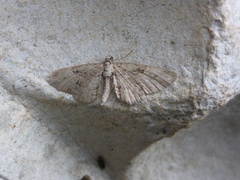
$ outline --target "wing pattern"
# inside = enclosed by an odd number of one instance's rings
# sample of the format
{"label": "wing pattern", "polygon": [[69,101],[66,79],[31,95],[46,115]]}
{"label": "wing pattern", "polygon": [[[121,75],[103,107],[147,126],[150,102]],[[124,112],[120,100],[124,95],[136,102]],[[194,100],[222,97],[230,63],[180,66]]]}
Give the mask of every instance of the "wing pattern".
{"label": "wing pattern", "polygon": [[169,86],[176,80],[177,76],[175,73],[167,69],[150,66],[141,65],[129,63],[115,63],[114,66],[115,74],[113,78],[115,92],[118,98],[119,99],[129,104],[132,104],[139,101],[143,99],[149,94],[153,94],[159,92],[165,88]]}
{"label": "wing pattern", "polygon": [[89,64],[72,67],[61,69],[54,72],[49,76],[47,80],[49,84],[58,90],[64,92],[71,94],[72,94],[75,100],[84,103],[89,103],[95,100],[97,97],[99,93],[99,87],[102,75],[103,67],[103,65],[99,63],[94,63],[96,64]]}

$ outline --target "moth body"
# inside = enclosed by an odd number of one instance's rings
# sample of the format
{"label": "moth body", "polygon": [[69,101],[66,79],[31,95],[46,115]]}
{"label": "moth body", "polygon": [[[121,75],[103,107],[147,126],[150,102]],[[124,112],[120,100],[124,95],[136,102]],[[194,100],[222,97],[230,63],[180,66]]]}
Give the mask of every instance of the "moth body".
{"label": "moth body", "polygon": [[105,83],[104,90],[102,98],[102,102],[101,105],[103,105],[107,100],[110,94],[111,86],[111,80],[113,76],[114,72],[113,63],[113,57],[111,56],[107,56],[105,59],[105,60],[103,64],[103,71],[102,75],[104,79]]}

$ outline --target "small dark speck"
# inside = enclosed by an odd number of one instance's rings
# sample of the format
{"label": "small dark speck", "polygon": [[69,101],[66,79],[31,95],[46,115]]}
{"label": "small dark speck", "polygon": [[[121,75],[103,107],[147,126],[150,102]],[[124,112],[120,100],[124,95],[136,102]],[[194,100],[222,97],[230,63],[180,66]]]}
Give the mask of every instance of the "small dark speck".
{"label": "small dark speck", "polygon": [[36,45],[38,44],[33,44],[34,47],[38,46]]}
{"label": "small dark speck", "polygon": [[105,169],[105,161],[103,157],[102,156],[98,156],[97,158],[97,162],[99,166],[101,169]]}
{"label": "small dark speck", "polygon": [[27,87],[27,85],[24,85],[24,87]]}
{"label": "small dark speck", "polygon": [[90,176],[86,175],[82,177],[81,180],[91,180]]}
{"label": "small dark speck", "polygon": [[75,83],[80,86],[81,86],[81,84],[79,80]]}
{"label": "small dark speck", "polygon": [[221,27],[222,29],[223,25],[221,20],[215,20],[214,23],[214,25],[218,26],[216,27]]}
{"label": "small dark speck", "polygon": [[171,41],[171,44],[175,44],[175,42],[173,41]]}
{"label": "small dark speck", "polygon": [[77,70],[75,71],[72,72],[74,73],[79,73],[81,71]]}
{"label": "small dark speck", "polygon": [[143,69],[137,69],[138,72],[143,73],[146,71]]}
{"label": "small dark speck", "polygon": [[163,128],[162,132],[163,132],[164,135],[167,131],[166,128]]}

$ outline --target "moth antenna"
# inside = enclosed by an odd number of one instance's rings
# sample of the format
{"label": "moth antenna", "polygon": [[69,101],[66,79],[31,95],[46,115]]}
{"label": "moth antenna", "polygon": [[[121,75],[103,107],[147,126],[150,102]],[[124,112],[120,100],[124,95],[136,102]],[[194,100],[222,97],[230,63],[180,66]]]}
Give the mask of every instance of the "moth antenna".
{"label": "moth antenna", "polygon": [[114,59],[114,61],[117,60],[119,60],[127,57],[128,56],[132,53],[132,49],[128,54],[120,58],[116,59]]}

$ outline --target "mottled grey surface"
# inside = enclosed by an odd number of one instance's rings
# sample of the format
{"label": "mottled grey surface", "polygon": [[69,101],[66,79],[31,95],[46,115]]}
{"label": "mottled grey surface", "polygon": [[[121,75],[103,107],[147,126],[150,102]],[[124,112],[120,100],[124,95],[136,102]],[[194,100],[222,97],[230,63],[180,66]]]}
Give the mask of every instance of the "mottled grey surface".
{"label": "mottled grey surface", "polygon": [[202,120],[199,121],[192,124],[190,128],[179,131],[174,137],[164,139],[154,144],[144,152],[134,161],[133,166],[128,174],[130,178],[128,179],[147,179],[152,180],[156,179],[173,180],[177,180],[182,179],[191,180],[195,179],[200,180],[235,180],[240,179],[240,173],[239,169],[240,163],[240,110],[240,94],[234,100],[230,101],[227,106],[222,107],[218,110],[212,113]]}
{"label": "mottled grey surface", "polygon": [[[24,1],[10,0],[1,2],[0,11],[0,93],[1,111],[0,126],[0,177],[12,180],[17,179],[31,180],[46,179],[52,180],[59,179],[69,180],[80,179],[87,174],[93,179],[122,179],[131,159],[155,142],[165,137],[169,137],[179,130],[188,126],[192,122],[203,117],[238,94],[240,90],[239,31],[239,13],[240,1],[231,0],[221,1],[198,0],[168,1],[153,0],[149,1],[141,0],[124,1],[111,0],[85,1],[81,0],[37,1]],[[214,114],[202,121],[197,122],[189,129],[181,131],[172,138],[164,140],[153,145],[137,158],[128,175],[132,179],[185,179],[222,179],[232,179],[240,177],[236,168],[239,161],[237,139],[239,126],[238,122],[239,114],[233,108],[239,108],[239,102],[235,105],[220,111],[223,115]],[[85,105],[76,103],[70,95],[56,91],[46,81],[46,77],[57,69],[89,63],[100,63],[108,54],[118,58],[122,57],[132,50],[129,56],[121,60],[121,62],[157,66],[167,68],[177,73],[178,79],[168,90],[149,97],[145,100],[133,106],[123,105],[116,100],[116,96],[112,93],[103,107],[96,103]],[[100,156],[105,168],[97,161]]]}

